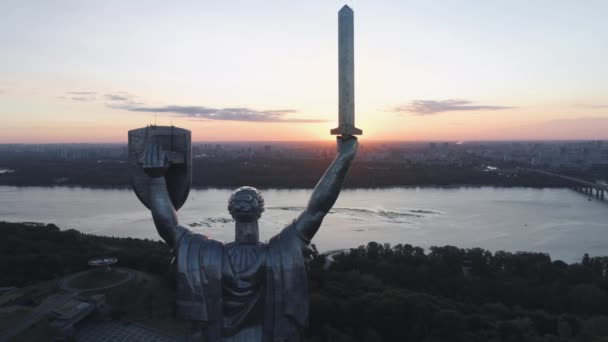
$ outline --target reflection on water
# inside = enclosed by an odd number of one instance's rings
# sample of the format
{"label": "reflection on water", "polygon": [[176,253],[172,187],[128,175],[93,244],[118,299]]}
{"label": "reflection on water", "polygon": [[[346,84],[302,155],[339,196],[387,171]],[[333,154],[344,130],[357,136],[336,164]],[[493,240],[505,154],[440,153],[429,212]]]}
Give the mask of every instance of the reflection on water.
{"label": "reflection on water", "polygon": [[[564,189],[495,188],[486,187],[447,189],[425,188],[401,188],[374,190],[344,190],[314,240],[320,250],[355,247],[370,241],[396,243],[408,243],[425,247],[448,244],[463,247],[479,247],[494,250],[549,252],[553,257],[569,261],[579,260],[586,251],[592,255],[608,255],[608,206],[605,202],[589,201],[580,194]],[[130,190],[100,190],[73,188],[28,188],[0,187],[0,219],[10,221],[29,221],[52,222],[65,229],[72,228],[95,234],[159,239],[149,213]],[[233,222],[226,209],[230,190],[193,190],[186,204],[179,212],[180,224],[222,241],[231,241],[234,237]],[[265,190],[264,195],[268,206],[260,221],[260,238],[265,241],[295,219],[304,208],[311,190]]]}

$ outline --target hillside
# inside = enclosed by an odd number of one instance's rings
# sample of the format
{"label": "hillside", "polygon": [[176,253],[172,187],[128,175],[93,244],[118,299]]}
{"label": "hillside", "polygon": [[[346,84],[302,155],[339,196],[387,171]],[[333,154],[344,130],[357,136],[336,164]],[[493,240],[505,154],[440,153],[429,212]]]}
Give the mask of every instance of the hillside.
{"label": "hillside", "polygon": [[[318,255],[311,264],[309,273],[311,304],[310,327],[307,332],[308,341],[571,341],[608,341],[608,258],[583,256],[581,263],[568,264],[539,253],[510,253],[501,251],[494,253],[480,249],[461,249],[451,246],[433,247],[428,251],[406,244],[382,245],[373,242],[335,256],[330,268],[325,268],[325,256]],[[158,241],[101,237],[79,233],[73,230],[63,231],[53,225],[0,223],[0,229],[5,237],[0,243],[0,277],[1,286],[22,286],[35,284],[86,269],[86,260],[91,256],[118,255],[120,266],[138,270],[138,281],[107,300],[113,306],[113,318],[134,321],[154,321],[157,326],[175,326],[170,318],[172,289],[169,271],[170,255],[167,247]]]}

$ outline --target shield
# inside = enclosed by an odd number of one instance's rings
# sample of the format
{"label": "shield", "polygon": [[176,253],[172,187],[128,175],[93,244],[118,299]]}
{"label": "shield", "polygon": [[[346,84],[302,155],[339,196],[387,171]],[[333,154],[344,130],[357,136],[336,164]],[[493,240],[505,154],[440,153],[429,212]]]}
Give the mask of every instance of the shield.
{"label": "shield", "polygon": [[168,155],[170,162],[170,166],[166,173],[165,178],[170,198],[176,211],[183,206],[188,196],[191,184],[192,177],[191,138],[191,131],[173,126],[158,126],[153,125],[146,127],[128,131],[128,151],[132,185],[134,191],[141,202],[150,210],[150,194],[149,187],[151,178],[144,172],[143,163],[144,150],[147,144],[153,142],[159,145]]}

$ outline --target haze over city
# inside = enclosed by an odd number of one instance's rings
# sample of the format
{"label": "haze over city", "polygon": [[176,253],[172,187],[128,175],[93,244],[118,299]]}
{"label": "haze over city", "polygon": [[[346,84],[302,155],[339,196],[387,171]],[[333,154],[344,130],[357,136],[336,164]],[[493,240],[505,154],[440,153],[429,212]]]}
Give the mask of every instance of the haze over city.
{"label": "haze over city", "polygon": [[[22,1],[1,2],[0,40],[4,44],[0,56],[0,143],[125,142],[127,130],[155,123],[162,125],[172,124],[192,130],[194,141],[275,141],[332,139],[328,131],[337,125],[337,41],[336,10],[344,4],[340,1],[281,2],[277,1],[169,2],[115,1],[93,2],[69,1],[40,2]],[[529,140],[608,139],[608,101],[604,93],[608,78],[605,12],[608,8],[605,1],[570,2],[536,1],[483,2],[459,1],[438,3],[391,1],[348,1],[355,11],[356,118],[366,140]]]}

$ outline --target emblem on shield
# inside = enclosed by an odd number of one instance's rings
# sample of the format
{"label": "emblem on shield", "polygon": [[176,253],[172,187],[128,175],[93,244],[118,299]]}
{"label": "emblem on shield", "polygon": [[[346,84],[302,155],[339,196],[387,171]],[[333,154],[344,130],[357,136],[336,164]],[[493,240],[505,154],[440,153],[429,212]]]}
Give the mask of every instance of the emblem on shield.
{"label": "emblem on shield", "polygon": [[171,200],[175,209],[178,210],[185,202],[188,196],[191,184],[192,176],[191,137],[191,131],[173,126],[158,126],[153,125],[128,131],[128,158],[130,166],[132,186],[139,200],[149,209],[150,198],[149,187],[150,177],[144,173],[143,162],[144,151],[147,144],[155,143],[160,146],[162,150],[166,152],[170,162],[170,166],[165,176],[166,183]]}

